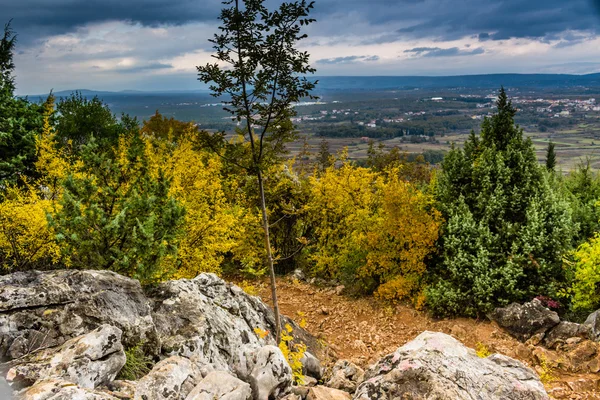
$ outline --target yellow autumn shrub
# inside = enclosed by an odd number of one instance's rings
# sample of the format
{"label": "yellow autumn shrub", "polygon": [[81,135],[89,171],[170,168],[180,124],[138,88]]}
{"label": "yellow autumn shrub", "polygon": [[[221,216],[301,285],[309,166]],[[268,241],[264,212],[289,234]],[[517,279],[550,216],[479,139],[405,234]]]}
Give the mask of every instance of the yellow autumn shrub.
{"label": "yellow autumn shrub", "polygon": [[338,168],[330,167],[320,174],[311,177],[311,197],[307,205],[314,228],[314,240],[311,248],[315,274],[329,278],[333,277],[364,291],[374,291],[379,298],[392,301],[410,299],[421,306],[427,256],[433,251],[438,236],[441,219],[440,213],[434,209],[432,197],[420,191],[414,184],[402,180],[401,165],[380,173],[345,162]]}
{"label": "yellow autumn shrub", "polygon": [[7,272],[37,268],[42,269],[47,268],[60,259],[60,250],[54,239],[54,233],[49,227],[46,215],[52,207],[52,201],[42,198],[36,191],[29,188],[22,188],[11,187],[5,190],[4,201],[0,202],[0,266]]}

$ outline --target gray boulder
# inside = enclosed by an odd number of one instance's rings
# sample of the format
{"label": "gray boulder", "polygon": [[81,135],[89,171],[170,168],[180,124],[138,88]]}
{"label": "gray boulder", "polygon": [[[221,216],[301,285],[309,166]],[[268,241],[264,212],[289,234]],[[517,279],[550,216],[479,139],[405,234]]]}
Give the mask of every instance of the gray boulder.
{"label": "gray boulder", "polygon": [[489,400],[493,399],[518,400],[549,399],[544,387],[535,373],[520,362],[505,356],[495,354],[484,359],[477,356],[475,351],[466,347],[449,335],[425,331],[413,340],[382,359],[365,373],[365,380],[358,388],[353,398],[357,400],[390,399],[407,398]]}
{"label": "gray boulder", "polygon": [[345,391],[349,393],[354,393],[358,385],[364,381],[364,370],[352,363],[346,360],[338,360],[333,367],[331,377],[325,386]]}
{"label": "gray boulder", "polygon": [[584,325],[590,326],[591,331],[590,335],[592,340],[596,341],[600,341],[600,310],[596,310],[596,311],[589,315],[586,320],[585,319]]}
{"label": "gray boulder", "polygon": [[135,392],[134,400],[184,400],[197,384],[203,379],[200,370],[189,359],[178,356],[172,356],[157,363],[149,373],[138,381]]}
{"label": "gray boulder", "polygon": [[37,350],[60,345],[70,339],[87,333],[104,324],[116,326],[123,332],[122,338],[125,345],[132,346],[144,342],[149,352],[157,353],[159,348],[148,302],[138,281],[107,271],[95,271],[60,270],[42,272],[38,271],[18,272],[0,277],[0,362],[15,359]]}
{"label": "gray boulder", "polygon": [[312,354],[310,352],[306,351],[300,361],[303,367],[303,375],[314,378],[318,380],[322,378],[323,373],[320,361]]}
{"label": "gray boulder", "polygon": [[212,400],[216,399],[227,400],[248,400],[252,399],[252,391],[250,385],[242,381],[228,373],[223,371],[215,371],[208,374],[192,391],[185,400]]}
{"label": "gray boulder", "polygon": [[559,324],[560,320],[557,313],[546,308],[542,304],[537,298],[530,302],[522,304],[513,303],[506,307],[496,309],[488,315],[490,319],[506,330],[514,337],[522,341],[526,341],[533,336],[539,334],[544,334],[552,328]]}
{"label": "gray boulder", "polygon": [[71,382],[83,388],[91,389],[112,381],[125,364],[126,358],[121,342],[121,330],[109,325],[104,325],[91,332],[68,341],[59,347],[41,350],[14,361],[6,365],[10,368],[6,375],[6,379],[14,388],[30,386],[39,380],[55,378]]}
{"label": "gray boulder", "polygon": [[293,382],[292,371],[283,354],[279,348],[271,345],[262,347],[256,354],[254,360],[254,366],[248,379],[253,391],[255,400],[267,400],[271,398],[277,398],[286,393],[290,388]]}
{"label": "gray boulder", "polygon": [[543,341],[546,347],[553,348],[560,344],[564,343],[571,338],[576,338],[590,339],[592,336],[592,326],[585,324],[581,324],[565,321],[561,321],[561,322],[545,334]]}

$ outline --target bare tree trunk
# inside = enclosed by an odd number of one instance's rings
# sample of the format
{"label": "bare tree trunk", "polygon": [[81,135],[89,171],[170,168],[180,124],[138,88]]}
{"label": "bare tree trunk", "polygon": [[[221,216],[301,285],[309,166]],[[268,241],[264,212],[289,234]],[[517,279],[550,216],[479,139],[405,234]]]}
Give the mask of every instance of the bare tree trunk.
{"label": "bare tree trunk", "polygon": [[265,245],[267,252],[267,257],[269,265],[271,288],[271,292],[275,317],[275,335],[277,344],[279,344],[281,340],[281,324],[276,287],[274,264],[270,241],[268,217],[266,209],[266,205],[263,182],[262,173],[259,168],[257,173],[260,195],[260,199],[265,240]]}

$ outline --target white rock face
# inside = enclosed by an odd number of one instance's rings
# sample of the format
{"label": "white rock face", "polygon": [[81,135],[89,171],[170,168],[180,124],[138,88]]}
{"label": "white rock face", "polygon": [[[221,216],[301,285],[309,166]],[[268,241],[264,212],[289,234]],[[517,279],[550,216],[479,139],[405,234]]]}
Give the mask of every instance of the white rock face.
{"label": "white rock face", "polygon": [[216,399],[225,400],[248,400],[252,399],[252,391],[250,385],[242,381],[228,373],[223,371],[215,371],[208,374],[192,391],[185,400],[212,400]]}
{"label": "white rock face", "polygon": [[256,353],[254,361],[255,361],[251,374],[248,378],[254,393],[255,400],[267,400],[270,398],[276,398],[282,395],[291,387],[293,379],[292,375],[292,371],[280,349],[275,346],[264,346]]}
{"label": "white rock face", "polygon": [[243,348],[254,350],[266,344],[275,344],[271,334],[264,340],[258,337],[254,330],[258,328],[272,332],[274,321],[271,311],[259,299],[245,294],[239,287],[228,285],[214,274],[202,274],[193,280],[184,279],[163,283],[151,294],[155,302],[153,316],[162,345],[162,352],[166,355],[177,355],[187,357],[200,356],[217,370],[233,370],[233,366],[241,363],[239,350]]}
{"label": "white rock face", "polygon": [[132,347],[143,341],[149,351],[157,353],[159,348],[156,337],[156,333],[150,312],[150,302],[145,296],[138,281],[124,277],[109,271],[94,271],[58,270],[56,271],[36,271],[18,272],[0,277],[0,362],[7,361],[18,358],[38,349],[60,345],[70,339],[87,333],[104,324],[112,325],[121,329],[123,343]]}
{"label": "white rock face", "polygon": [[58,347],[42,350],[15,361],[8,371],[6,378],[9,383],[16,387],[29,386],[37,381],[52,378],[57,378],[74,383],[82,388],[94,388],[113,380],[126,362],[126,357],[121,342],[121,329],[108,325],[104,325],[88,333],[70,340]]}
{"label": "white rock face", "polygon": [[413,340],[382,359],[377,364],[366,371],[365,380],[358,388],[354,396],[355,400],[393,399],[402,398],[444,399],[487,400],[527,400],[550,399],[536,374],[520,362],[505,356],[495,354],[484,359],[477,356],[474,350],[467,348],[449,335],[425,331]]}
{"label": "white rock face", "polygon": [[189,359],[178,356],[172,356],[157,363],[151,371],[145,376],[139,380],[135,390],[134,400],[184,400],[187,396],[200,381],[202,377],[200,370]]}
{"label": "white rock face", "polygon": [[58,379],[49,379],[40,381],[22,392],[15,398],[18,400],[119,400],[118,398],[102,392],[82,388],[70,382]]}

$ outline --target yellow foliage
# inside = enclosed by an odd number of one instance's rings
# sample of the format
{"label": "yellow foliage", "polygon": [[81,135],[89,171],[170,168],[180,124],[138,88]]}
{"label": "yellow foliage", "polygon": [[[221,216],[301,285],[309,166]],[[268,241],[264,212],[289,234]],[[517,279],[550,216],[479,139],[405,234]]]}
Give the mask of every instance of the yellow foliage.
{"label": "yellow foliage", "polygon": [[281,332],[281,340],[279,344],[279,347],[292,370],[294,382],[299,385],[303,385],[304,383],[303,365],[301,361],[306,351],[306,344],[293,344],[294,339],[292,335],[294,329],[287,323]]}
{"label": "yellow foliage", "polygon": [[546,358],[542,355],[540,358],[539,368],[536,368],[540,378],[540,381],[545,385],[550,383],[556,379],[553,368],[552,367]]}
{"label": "yellow foliage", "polygon": [[6,190],[4,201],[0,202],[0,265],[10,271],[34,268],[38,262],[56,262],[60,257],[60,251],[54,239],[54,235],[48,224],[46,216],[52,207],[52,201],[41,198],[35,191],[28,188],[22,189],[11,187]]}
{"label": "yellow foliage", "polygon": [[247,294],[251,296],[256,296],[258,295],[258,291],[256,287],[250,283],[248,281],[244,280],[241,285],[242,290]]}
{"label": "yellow foliage", "polygon": [[380,174],[369,169],[356,167],[344,162],[340,168],[330,167],[321,174],[311,177],[311,198],[306,207],[314,225],[316,239],[312,255],[315,273],[354,282],[381,282],[375,293],[382,300],[395,301],[412,298],[416,305],[423,306],[423,277],[426,272],[425,259],[433,249],[439,233],[441,214],[433,208],[433,198],[417,189],[413,184],[400,179],[402,166],[391,168]]}
{"label": "yellow foliage", "polygon": [[266,338],[267,335],[268,337],[269,331],[261,329],[262,328],[257,327],[253,329],[255,330],[254,331],[260,339],[262,339]]}
{"label": "yellow foliage", "polygon": [[486,358],[492,354],[488,347],[484,344],[480,342],[479,341],[476,345],[476,353],[478,357],[482,358]]}

